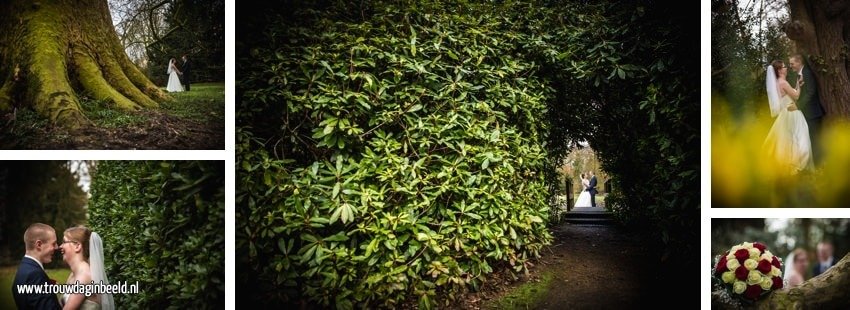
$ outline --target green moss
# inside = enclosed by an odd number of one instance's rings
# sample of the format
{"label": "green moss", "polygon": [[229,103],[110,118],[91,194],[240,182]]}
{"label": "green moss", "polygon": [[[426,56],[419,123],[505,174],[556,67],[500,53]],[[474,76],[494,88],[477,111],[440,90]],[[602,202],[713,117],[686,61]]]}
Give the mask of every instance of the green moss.
{"label": "green moss", "polygon": [[552,272],[545,272],[541,277],[539,282],[526,282],[517,287],[512,289],[509,293],[497,299],[492,300],[484,305],[484,309],[524,309],[533,308],[538,304],[540,300],[546,296],[551,286],[554,275]]}
{"label": "green moss", "polygon": [[41,4],[38,8],[27,10],[22,18],[25,22],[26,32],[24,37],[25,51],[38,51],[29,53],[28,62],[25,67],[27,71],[27,93],[24,99],[32,101],[36,110],[43,115],[47,115],[54,122],[76,127],[81,119],[80,108],[78,101],[68,79],[64,54],[67,50],[67,34],[64,28],[62,4],[50,2]]}
{"label": "green moss", "polygon": [[89,56],[79,52],[75,52],[74,57],[77,68],[77,77],[82,86],[89,91],[93,98],[100,101],[105,101],[113,104],[114,106],[124,110],[136,110],[140,108],[138,105],[117,91],[104,79],[100,70],[96,63]]}

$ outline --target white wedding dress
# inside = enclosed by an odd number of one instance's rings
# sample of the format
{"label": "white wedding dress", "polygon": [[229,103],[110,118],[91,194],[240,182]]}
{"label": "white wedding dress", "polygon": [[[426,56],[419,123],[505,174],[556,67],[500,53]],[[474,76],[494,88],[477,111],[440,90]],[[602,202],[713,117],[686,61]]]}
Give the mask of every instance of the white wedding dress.
{"label": "white wedding dress", "polygon": [[592,207],[591,201],[591,197],[588,191],[587,192],[587,188],[589,185],[589,181],[585,179],[582,179],[582,183],[584,188],[577,199],[575,205],[573,206],[577,208],[582,207]]}
{"label": "white wedding dress", "polygon": [[169,77],[167,87],[167,92],[183,92],[184,90],[183,86],[180,81],[179,76],[176,70],[174,70],[174,65],[173,63],[169,65],[168,70]]}
{"label": "white wedding dress", "polygon": [[[102,308],[100,304],[89,299],[86,299],[80,306],[78,309],[81,310],[102,310]],[[64,295],[63,296],[63,305],[67,303],[67,302],[70,297],[70,295],[66,294]]]}
{"label": "white wedding dress", "polygon": [[776,118],[764,142],[764,146],[768,152],[772,156],[780,163],[788,166],[790,171],[795,173],[804,170],[813,168],[812,150],[808,126],[805,117],[800,110],[788,111],[787,107],[793,103],[792,98],[788,95],[778,98],[778,90],[773,72],[772,66],[768,66],[768,97],[770,101],[771,111]]}

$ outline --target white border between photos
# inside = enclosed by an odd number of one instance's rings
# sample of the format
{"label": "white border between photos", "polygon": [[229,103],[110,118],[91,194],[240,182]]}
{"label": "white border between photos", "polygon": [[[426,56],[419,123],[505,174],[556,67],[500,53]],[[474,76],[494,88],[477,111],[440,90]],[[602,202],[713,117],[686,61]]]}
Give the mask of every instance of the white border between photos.
{"label": "white border between photos", "polygon": [[235,278],[235,151],[235,45],[235,1],[229,0],[225,2],[225,112],[225,195],[225,295],[225,309],[235,309],[236,299],[234,282]]}
{"label": "white border between photos", "polygon": [[[711,214],[710,181],[711,162],[710,151],[711,138],[710,115],[710,96],[711,82],[710,78],[711,36],[711,27],[710,23],[711,11],[710,1],[700,1],[701,20],[700,33],[701,50],[700,65],[700,78],[701,136],[701,192],[700,206],[701,216],[700,235],[701,233],[700,267],[710,266],[710,218]],[[711,287],[709,273],[703,272],[706,268],[699,268],[701,275],[701,303],[701,309],[710,309],[710,293]]]}

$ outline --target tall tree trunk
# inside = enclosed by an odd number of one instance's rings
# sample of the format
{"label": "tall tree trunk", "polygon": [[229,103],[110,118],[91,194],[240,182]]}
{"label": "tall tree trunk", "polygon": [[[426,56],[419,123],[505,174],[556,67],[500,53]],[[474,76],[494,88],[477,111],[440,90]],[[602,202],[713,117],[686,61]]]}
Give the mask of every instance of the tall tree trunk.
{"label": "tall tree trunk", "polygon": [[837,116],[850,119],[850,63],[846,49],[850,39],[850,2],[837,0],[789,0],[791,22],[784,28],[789,38],[795,41],[798,49],[810,59],[810,64],[817,78],[820,98],[827,116]]}
{"label": "tall tree trunk", "polygon": [[809,218],[800,218],[801,223],[800,225],[802,228],[802,246],[805,247],[805,250],[808,251],[812,248],[811,245],[811,232],[812,220]]}
{"label": "tall tree trunk", "polygon": [[[758,309],[850,309],[850,298],[848,298],[847,288],[850,287],[850,253],[824,273],[803,283],[797,287],[789,288],[784,288],[769,294],[767,298],[757,301],[753,308]],[[712,309],[734,309],[732,305],[724,303],[719,293],[712,293]]]}
{"label": "tall tree trunk", "polygon": [[107,101],[117,109],[134,110],[146,107],[158,107],[158,101],[169,99],[128,58],[112,25],[111,17],[106,0],[57,0],[43,1],[21,0],[5,0],[0,3],[0,58],[0,110],[29,106],[56,123],[70,127],[77,127],[87,123],[82,113],[79,97],[84,95],[99,101]]}

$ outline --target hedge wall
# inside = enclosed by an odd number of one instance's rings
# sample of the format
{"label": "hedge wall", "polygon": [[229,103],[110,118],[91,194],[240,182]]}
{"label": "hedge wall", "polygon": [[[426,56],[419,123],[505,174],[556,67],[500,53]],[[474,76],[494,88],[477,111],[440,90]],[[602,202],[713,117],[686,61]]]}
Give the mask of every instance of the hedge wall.
{"label": "hedge wall", "polygon": [[[545,95],[551,91],[533,74],[539,67],[512,56],[517,38],[514,33],[500,31],[501,24],[478,17],[454,15],[437,7],[412,8],[403,12],[388,7],[360,22],[345,22],[323,19],[299,26],[281,25],[269,30],[270,47],[253,49],[240,85],[245,92],[241,99],[239,124],[237,217],[239,274],[259,274],[259,278],[240,276],[239,287],[247,290],[255,279],[267,285],[265,298],[307,299],[312,303],[343,308],[381,306],[391,307],[413,295],[424,309],[438,303],[434,298],[436,291],[453,292],[477,285],[498,265],[510,266],[517,272],[524,272],[527,263],[552,238],[547,230],[547,190],[543,180]],[[276,129],[259,125],[263,116],[282,119],[273,148],[257,132]],[[309,20],[321,13],[307,12]],[[282,292],[267,288],[281,286]]]}
{"label": "hedge wall", "polygon": [[111,281],[140,282],[140,294],[115,295],[116,304],[123,309],[219,309],[224,302],[224,166],[222,161],[99,161],[95,165],[89,208],[89,226],[103,237],[108,276]]}
{"label": "hedge wall", "polygon": [[237,27],[257,36],[240,37],[237,45],[239,79],[237,87],[237,280],[239,298],[339,307],[396,307],[408,298],[416,298],[421,308],[447,304],[457,292],[477,287],[496,266],[509,266],[519,273],[551,238],[545,226],[550,211],[545,202],[554,187],[554,169],[576,142],[588,141],[600,155],[603,167],[622,190],[608,201],[620,218],[659,241],[650,245],[663,265],[658,273],[663,280],[675,280],[685,266],[695,266],[698,249],[699,198],[698,57],[692,53],[700,44],[685,25],[699,20],[678,5],[658,6],[655,1],[474,1],[431,1],[305,2],[278,1]]}

